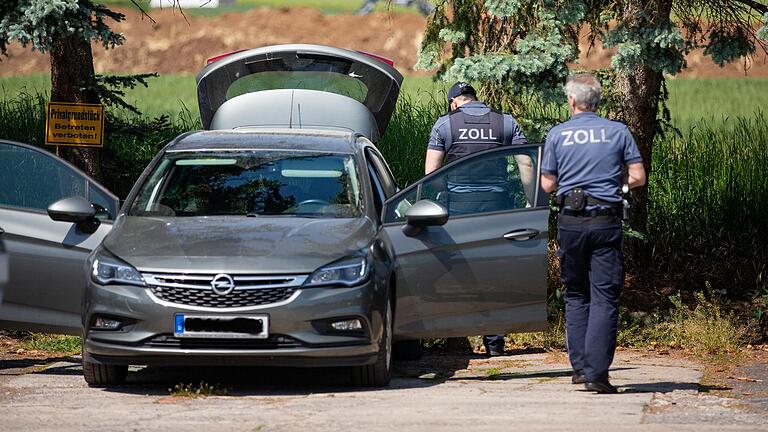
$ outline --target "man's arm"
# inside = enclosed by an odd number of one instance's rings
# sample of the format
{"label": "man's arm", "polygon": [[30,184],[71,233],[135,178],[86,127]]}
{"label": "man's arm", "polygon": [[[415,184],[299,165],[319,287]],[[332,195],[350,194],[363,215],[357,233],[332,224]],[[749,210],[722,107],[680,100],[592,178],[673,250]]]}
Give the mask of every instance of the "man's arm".
{"label": "man's arm", "polygon": [[425,175],[426,175],[436,170],[442,166],[444,156],[444,152],[439,150],[428,149],[426,153],[425,168]]}
{"label": "man's arm", "polygon": [[430,133],[429,140],[427,144],[427,149],[425,163],[425,175],[434,171],[442,166],[446,148],[446,137],[450,138],[450,128],[448,124],[449,116],[441,116],[435,123]]}
{"label": "man's arm", "polygon": [[646,184],[646,173],[642,162],[636,162],[627,165],[627,174],[626,178],[625,183],[629,185],[630,189],[642,186]]}
{"label": "man's arm", "polygon": [[504,114],[504,120],[505,142],[511,145],[523,145],[527,144],[527,140],[523,133],[523,132],[516,120],[509,114]]}
{"label": "man's arm", "polygon": [[558,185],[557,182],[557,175],[544,173],[541,176],[541,187],[546,193],[550,193],[556,190]]}

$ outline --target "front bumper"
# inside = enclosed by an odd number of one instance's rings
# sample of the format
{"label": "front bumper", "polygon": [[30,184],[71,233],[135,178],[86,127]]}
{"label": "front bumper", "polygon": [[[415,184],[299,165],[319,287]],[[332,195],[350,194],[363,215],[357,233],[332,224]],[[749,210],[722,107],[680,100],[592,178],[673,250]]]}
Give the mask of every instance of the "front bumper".
{"label": "front bumper", "polygon": [[[144,287],[117,285],[102,286],[89,282],[86,297],[84,319],[84,356],[87,361],[106,364],[155,365],[256,365],[279,366],[351,366],[375,363],[381,330],[383,302],[386,296],[379,292],[372,280],[356,287],[301,289],[290,301],[229,311],[225,309],[188,307],[160,302]],[[174,336],[174,317],[176,313],[215,315],[256,315],[269,317],[269,339],[234,339],[178,338]],[[332,332],[320,324],[343,318],[358,318],[363,324],[363,330],[352,333]],[[119,330],[110,331],[93,329],[92,324],[97,316],[114,318],[126,322]]]}

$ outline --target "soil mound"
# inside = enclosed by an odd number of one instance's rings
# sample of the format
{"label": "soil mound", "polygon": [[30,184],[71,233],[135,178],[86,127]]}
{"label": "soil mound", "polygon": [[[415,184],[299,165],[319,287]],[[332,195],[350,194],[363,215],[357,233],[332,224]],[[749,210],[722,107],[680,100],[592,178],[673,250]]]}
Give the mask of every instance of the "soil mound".
{"label": "soil mound", "polygon": [[[157,72],[162,74],[185,73],[197,73],[204,65],[206,59],[218,54],[240,49],[286,43],[314,43],[368,51],[394,59],[397,68],[405,74],[427,74],[413,70],[426,19],[418,14],[380,12],[365,16],[341,15],[326,15],[317,10],[305,8],[260,8],[241,13],[227,13],[212,17],[186,15],[186,19],[176,10],[168,9],[151,11],[155,24],[134,9],[120,10],[127,15],[126,21],[114,26],[116,30],[125,34],[127,40],[124,45],[113,50],[106,50],[94,44],[94,62],[97,73],[134,73]],[[9,57],[0,60],[0,76],[46,73],[50,71],[49,56],[14,45],[9,48]],[[721,69],[698,51],[688,56],[689,69],[681,75],[701,77],[743,77],[745,63],[736,62]],[[609,64],[612,52],[598,47],[592,49],[587,57],[586,37],[580,64],[588,68],[604,67]],[[749,76],[768,77],[768,64],[764,54],[747,63]]]}

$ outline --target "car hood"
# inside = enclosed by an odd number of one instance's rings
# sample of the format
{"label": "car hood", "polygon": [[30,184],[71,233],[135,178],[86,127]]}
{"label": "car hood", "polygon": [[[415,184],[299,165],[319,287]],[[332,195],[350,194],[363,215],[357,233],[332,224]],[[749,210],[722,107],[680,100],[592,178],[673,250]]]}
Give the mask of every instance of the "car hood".
{"label": "car hood", "polygon": [[103,243],[108,250],[141,271],[152,272],[170,272],[280,274],[309,273],[322,266],[364,248],[370,244],[376,230],[370,219],[364,217],[353,219],[324,219],[289,217],[206,217],[172,218],[124,216],[119,218],[110,234]]}

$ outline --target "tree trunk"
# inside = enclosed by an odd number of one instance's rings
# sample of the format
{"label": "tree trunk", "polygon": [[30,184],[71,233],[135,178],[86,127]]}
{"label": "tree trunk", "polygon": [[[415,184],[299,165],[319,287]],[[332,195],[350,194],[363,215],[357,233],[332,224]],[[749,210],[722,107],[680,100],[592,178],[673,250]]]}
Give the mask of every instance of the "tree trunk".
{"label": "tree trunk", "polygon": [[[633,71],[616,74],[615,89],[620,95],[617,102],[618,108],[614,115],[629,127],[637,143],[647,173],[651,172],[653,144],[658,128],[657,117],[660,92],[663,79],[662,73],[646,66],[637,66]],[[624,4],[623,18],[625,23],[632,27],[642,26],[641,17],[643,13],[651,19],[653,24],[661,26],[669,22],[673,0],[656,0],[652,1],[634,0],[627,0]],[[645,234],[647,225],[648,194],[646,186],[633,190],[633,208],[630,214],[630,227]],[[641,251],[636,241],[629,241],[627,251],[632,258],[638,258]]]}
{"label": "tree trunk", "polygon": [[[51,102],[62,102],[99,103],[98,95],[93,91],[85,89],[86,85],[93,80],[95,76],[91,46],[90,43],[76,36],[70,36],[54,41],[50,51],[51,63]],[[72,163],[94,179],[101,181],[101,148],[59,146],[56,153],[64,159]]]}

